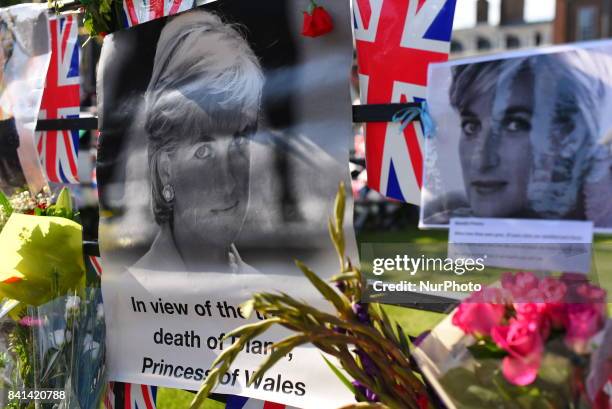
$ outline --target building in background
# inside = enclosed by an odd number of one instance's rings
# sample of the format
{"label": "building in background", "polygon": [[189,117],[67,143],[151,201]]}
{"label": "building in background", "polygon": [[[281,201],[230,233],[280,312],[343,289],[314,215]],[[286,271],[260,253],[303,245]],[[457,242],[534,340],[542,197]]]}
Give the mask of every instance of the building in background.
{"label": "building in background", "polygon": [[501,0],[500,21],[498,26],[489,24],[489,0],[477,0],[477,24],[473,27],[453,31],[453,40],[451,46],[452,58],[471,56],[513,49],[528,48],[551,44],[553,39],[553,21],[533,22],[526,22],[524,18],[525,0]]}
{"label": "building in background", "polygon": [[556,0],[556,17],[554,23],[554,42],[558,44],[571,42],[592,40],[594,39],[612,37],[612,31],[611,23],[612,17],[612,0]]}

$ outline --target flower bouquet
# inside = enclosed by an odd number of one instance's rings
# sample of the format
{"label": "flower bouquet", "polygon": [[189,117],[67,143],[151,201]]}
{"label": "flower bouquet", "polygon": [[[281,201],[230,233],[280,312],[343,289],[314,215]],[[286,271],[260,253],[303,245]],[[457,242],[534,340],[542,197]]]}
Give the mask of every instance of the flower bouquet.
{"label": "flower bouquet", "polygon": [[82,250],[82,230],[68,190],[63,189],[56,199],[46,188],[36,196],[27,191],[18,192],[9,198],[0,193],[0,407],[15,409],[34,407],[34,401],[9,399],[8,394],[21,389],[56,389],[64,392],[54,404],[40,404],[36,407],[83,408],[96,408],[102,388],[104,326],[101,307],[100,289],[86,285],[84,260]]}
{"label": "flower bouquet", "polygon": [[584,276],[566,274],[558,278],[549,277],[541,278],[532,273],[521,272],[515,274],[507,273],[503,275],[500,286],[485,288],[464,300],[449,318],[444,321],[429,334],[414,352],[417,361],[449,408],[479,408],[487,406],[498,408],[610,408],[612,379],[610,346],[612,327],[607,319],[606,292],[597,286],[590,284]]}
{"label": "flower bouquet", "polygon": [[[292,335],[274,345],[273,351],[257,371],[249,380],[251,384],[260,380],[275,363],[298,346],[309,343],[321,350],[323,359],[344,384],[355,396],[356,402],[344,408],[401,409],[425,409],[432,407],[427,385],[422,382],[410,357],[410,342],[400,326],[392,321],[379,304],[365,304],[360,302],[363,285],[361,273],[345,256],[345,242],[343,232],[345,189],[341,184],[335,207],[335,218],[329,222],[329,231],[339,258],[340,273],[331,280],[333,285],[328,284],[300,262],[295,262],[310,282],[334,309],[334,313],[320,310],[287,294],[258,293],[240,308],[246,316],[256,311],[267,319],[241,327],[226,335],[225,339],[235,338],[236,342],[218,356],[191,407],[195,409],[200,407],[247,343],[260,336],[273,326],[281,326],[291,331]],[[323,355],[336,358],[342,368],[337,367]]]}

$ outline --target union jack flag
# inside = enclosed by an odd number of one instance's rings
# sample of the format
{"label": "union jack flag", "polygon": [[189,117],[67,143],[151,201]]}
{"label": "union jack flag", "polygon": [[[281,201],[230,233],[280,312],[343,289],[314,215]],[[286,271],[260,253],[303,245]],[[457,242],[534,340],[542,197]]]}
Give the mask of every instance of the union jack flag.
{"label": "union jack flag", "polygon": [[[373,104],[416,102],[425,101],[427,78],[429,64],[448,60],[456,0],[353,0],[354,24],[362,104]],[[417,123],[411,123],[401,132],[399,123],[367,123],[366,128],[366,161],[369,186],[391,198],[415,204],[420,203],[420,190],[422,186],[423,162],[423,128]]]}
{"label": "union jack flag", "polygon": [[149,21],[166,16],[173,15],[192,8],[196,5],[194,0],[123,0],[124,23],[124,27],[131,27]]}
{"label": "union jack flag", "polygon": [[[51,44],[52,53],[40,110],[39,119],[75,118],[79,117],[80,105],[78,23],[76,15],[49,17]],[[77,160],[79,141],[79,135],[78,130],[42,131],[36,134],[36,141],[38,153],[44,170],[49,181],[57,183],[79,183]]]}

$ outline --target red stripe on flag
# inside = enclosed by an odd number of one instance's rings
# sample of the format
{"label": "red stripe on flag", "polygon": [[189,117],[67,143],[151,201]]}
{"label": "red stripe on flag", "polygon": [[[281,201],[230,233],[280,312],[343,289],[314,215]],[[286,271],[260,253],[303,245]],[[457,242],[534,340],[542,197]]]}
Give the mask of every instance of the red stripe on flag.
{"label": "red stripe on flag", "polygon": [[[377,191],[380,191],[381,174],[384,149],[385,137],[387,125],[386,123],[367,123],[366,126],[365,140],[367,145],[366,154],[367,176],[368,186]],[[383,135],[383,137],[377,137],[377,135]]]}
{"label": "red stripe on flag", "polygon": [[371,17],[372,12],[370,4],[370,0],[357,0],[360,16],[362,20],[363,25],[366,30],[369,28]]}
{"label": "red stripe on flag", "polygon": [[[132,409],[131,389],[131,384],[120,384],[124,389],[124,409]],[[133,409],[137,409],[135,408],[134,408]]]}
{"label": "red stripe on flag", "polygon": [[46,135],[46,149],[45,156],[46,170],[49,180],[55,181],[59,181],[60,179],[58,172],[57,153],[57,137],[58,139],[57,131],[48,131]]}
{"label": "red stripe on flag", "polygon": [[139,21],[135,11],[133,0],[125,0],[125,3],[127,10],[129,18],[131,21],[131,26],[139,24]]}
{"label": "red stripe on flag", "polygon": [[102,268],[96,256],[90,256],[90,260],[96,271],[99,276],[100,276],[102,272]]}
{"label": "red stripe on flag", "polygon": [[150,15],[149,13],[150,17],[151,20],[159,18],[164,16],[164,0],[150,0],[150,11],[149,9]]}
{"label": "red stripe on flag", "polygon": [[420,11],[423,6],[426,2],[428,0],[418,0],[417,11],[418,12]]}
{"label": "red stripe on flag", "polygon": [[64,140],[65,147],[67,148],[67,155],[69,163],[70,169],[72,175],[76,175],[78,174],[77,165],[71,152],[74,148],[72,142],[70,131],[62,131],[62,135]]}
{"label": "red stripe on flag", "polygon": [[182,0],[173,0],[173,2],[169,12],[169,16],[170,15],[176,14],[181,4]]}
{"label": "red stripe on flag", "polygon": [[284,409],[287,407],[283,404],[282,404],[271,402],[265,401],[262,409]]}
{"label": "red stripe on flag", "polygon": [[145,400],[146,409],[155,409],[153,405],[152,406],[150,391],[147,385],[140,385],[144,402]]}

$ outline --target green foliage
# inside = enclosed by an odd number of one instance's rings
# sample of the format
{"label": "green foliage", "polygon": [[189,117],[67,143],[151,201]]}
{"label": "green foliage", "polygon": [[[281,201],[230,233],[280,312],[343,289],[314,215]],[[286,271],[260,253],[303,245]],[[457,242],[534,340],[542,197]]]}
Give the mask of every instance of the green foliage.
{"label": "green foliage", "polygon": [[71,197],[70,192],[67,188],[63,188],[57,198],[56,203],[48,207],[45,211],[41,211],[40,215],[44,215],[49,216],[65,218],[70,220],[74,220],[76,216],[74,211]]}
{"label": "green foliage", "polygon": [[[79,0],[83,6],[84,30],[92,37],[100,35],[106,35],[122,28],[121,18],[122,0]],[[57,8],[58,4],[55,0],[48,0],[50,8]]]}
{"label": "green foliage", "polygon": [[13,209],[11,205],[9,200],[1,190],[0,192],[0,205],[9,216],[13,211]]}
{"label": "green foliage", "polygon": [[480,340],[467,348],[475,359],[500,359],[504,358],[508,353],[496,344],[490,340]]}

